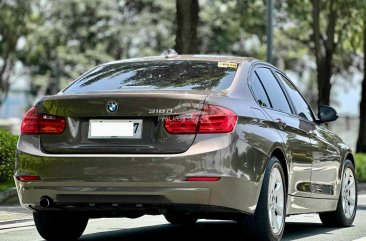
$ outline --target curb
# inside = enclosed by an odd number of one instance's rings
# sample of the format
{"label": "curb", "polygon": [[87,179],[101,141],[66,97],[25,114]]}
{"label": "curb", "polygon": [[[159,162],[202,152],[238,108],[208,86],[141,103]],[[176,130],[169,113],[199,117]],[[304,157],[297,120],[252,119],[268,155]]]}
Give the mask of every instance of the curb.
{"label": "curb", "polygon": [[0,204],[7,200],[8,199],[12,197],[15,197],[17,195],[17,191],[15,187],[14,187],[12,188],[11,188],[5,191],[1,192],[0,193]]}

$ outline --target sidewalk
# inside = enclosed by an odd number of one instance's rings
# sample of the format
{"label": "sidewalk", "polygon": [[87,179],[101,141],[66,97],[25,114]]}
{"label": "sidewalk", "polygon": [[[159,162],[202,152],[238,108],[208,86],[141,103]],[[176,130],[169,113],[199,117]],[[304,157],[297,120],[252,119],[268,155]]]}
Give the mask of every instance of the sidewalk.
{"label": "sidewalk", "polygon": [[3,230],[18,227],[23,227],[30,226],[34,225],[32,213],[31,211],[24,208],[19,205],[19,201],[15,187],[4,192],[0,192],[0,230]]}
{"label": "sidewalk", "polygon": [[19,206],[0,206],[0,226],[5,223],[12,222],[16,222],[22,220],[32,220],[32,212],[18,205]]}

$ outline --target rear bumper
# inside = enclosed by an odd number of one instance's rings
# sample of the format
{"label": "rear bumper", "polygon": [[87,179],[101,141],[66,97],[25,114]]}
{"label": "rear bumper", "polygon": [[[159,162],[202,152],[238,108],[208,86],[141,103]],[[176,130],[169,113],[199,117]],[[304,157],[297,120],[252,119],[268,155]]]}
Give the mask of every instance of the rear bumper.
{"label": "rear bumper", "polygon": [[[195,141],[188,151],[179,154],[159,155],[120,155],[116,154],[104,155],[81,154],[77,155],[60,155],[43,153],[37,136],[21,136],[18,145],[15,176],[26,175],[34,175],[42,177],[40,181],[24,182],[16,180],[18,193],[21,204],[25,207],[36,209],[40,208],[39,204],[41,197],[47,196],[54,202],[55,206],[66,207],[102,204],[107,206],[152,205],[205,205],[232,209],[239,212],[254,213],[261,188],[265,163],[267,156],[240,139],[235,138],[235,135],[217,134],[211,135],[197,136]],[[222,177],[218,182],[185,182],[186,176],[209,176]]]}
{"label": "rear bumper", "polygon": [[93,207],[97,206],[110,207],[116,207],[131,206],[142,207],[146,205],[192,205],[215,206],[225,208],[234,209],[240,212],[250,213],[254,213],[256,205],[256,194],[260,188],[259,183],[247,182],[240,179],[228,177],[223,177],[220,181],[209,183],[199,182],[195,183],[191,182],[181,183],[124,183],[98,182],[94,183],[86,182],[44,182],[40,181],[28,182],[24,182],[16,181],[19,199],[22,206],[38,210],[42,209],[39,204],[42,197],[49,197],[52,201],[51,208],[55,209],[59,208],[62,209],[76,207]]}

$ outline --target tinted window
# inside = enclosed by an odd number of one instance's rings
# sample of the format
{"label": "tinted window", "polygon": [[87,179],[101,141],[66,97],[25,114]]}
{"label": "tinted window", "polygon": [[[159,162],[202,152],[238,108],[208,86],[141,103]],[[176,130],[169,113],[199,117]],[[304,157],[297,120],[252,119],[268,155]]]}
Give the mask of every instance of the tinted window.
{"label": "tinted window", "polygon": [[291,99],[299,116],[304,118],[310,121],[314,121],[313,116],[311,110],[308,105],[292,83],[286,78],[282,75],[278,73],[279,78],[285,87],[287,91],[287,92]]}
{"label": "tinted window", "polygon": [[255,97],[259,104],[263,107],[271,107],[270,103],[261,83],[256,74],[252,74],[251,77],[251,86]]}
{"label": "tinted window", "polygon": [[271,71],[267,68],[259,68],[254,72],[256,72],[264,87],[271,103],[272,104],[272,108],[276,110],[288,113],[292,113],[290,107],[282,89],[274,76]]}
{"label": "tinted window", "polygon": [[68,94],[98,91],[119,91],[135,89],[144,90],[164,89],[173,90],[214,90],[216,91],[228,88],[231,84],[237,69],[226,65],[221,65],[217,62],[189,61],[153,61],[143,62],[117,63],[100,66],[88,73],[82,76],[69,86],[64,92]]}

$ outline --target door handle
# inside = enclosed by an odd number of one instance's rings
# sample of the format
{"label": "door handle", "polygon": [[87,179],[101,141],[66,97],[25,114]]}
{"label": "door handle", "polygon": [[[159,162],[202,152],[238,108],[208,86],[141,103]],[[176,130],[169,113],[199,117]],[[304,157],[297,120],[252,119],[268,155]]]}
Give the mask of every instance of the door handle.
{"label": "door handle", "polygon": [[287,124],[279,118],[278,117],[275,121],[276,124],[279,128],[280,129],[282,130],[286,128]]}

